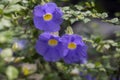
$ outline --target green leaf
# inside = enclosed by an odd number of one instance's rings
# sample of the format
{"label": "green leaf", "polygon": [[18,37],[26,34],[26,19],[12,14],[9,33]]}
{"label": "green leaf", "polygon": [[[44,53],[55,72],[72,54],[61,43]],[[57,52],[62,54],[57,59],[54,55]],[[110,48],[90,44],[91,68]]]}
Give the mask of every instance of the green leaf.
{"label": "green leaf", "polygon": [[10,4],[15,4],[21,1],[22,0],[9,0]]}
{"label": "green leaf", "polygon": [[19,73],[19,71],[13,66],[8,66],[6,70],[6,74],[9,80],[13,80],[17,78]]}
{"label": "green leaf", "polygon": [[12,49],[8,48],[4,49],[3,49],[0,54],[1,57],[4,58],[8,57],[12,57],[13,54]]}
{"label": "green leaf", "polygon": [[106,44],[105,43],[104,48],[109,49],[110,47],[110,45],[109,44]]}
{"label": "green leaf", "polygon": [[92,21],[88,18],[86,18],[82,21],[84,21],[84,23],[89,23],[87,22]]}
{"label": "green leaf", "polygon": [[9,19],[3,18],[0,20],[0,29],[4,29],[2,28],[7,27],[13,26],[12,25]]}
{"label": "green leaf", "polygon": [[15,11],[19,11],[23,9],[27,9],[26,8],[18,4],[14,4],[16,5],[11,5],[3,11],[5,12],[3,13],[10,13]]}

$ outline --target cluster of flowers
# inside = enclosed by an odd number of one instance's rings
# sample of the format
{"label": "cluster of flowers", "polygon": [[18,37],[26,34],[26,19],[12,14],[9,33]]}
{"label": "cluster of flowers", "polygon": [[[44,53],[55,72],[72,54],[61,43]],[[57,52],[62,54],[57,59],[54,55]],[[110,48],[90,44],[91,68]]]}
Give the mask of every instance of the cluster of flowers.
{"label": "cluster of flowers", "polygon": [[63,15],[62,11],[57,6],[55,3],[50,2],[48,3],[47,3],[43,5],[39,5],[35,6],[33,13],[34,17],[33,18],[35,27],[40,30],[42,30],[45,32],[40,35],[39,34],[39,39],[37,40],[35,48],[38,53],[43,56],[44,59],[49,62],[54,62],[58,61],[62,59],[66,62],[65,63],[69,64],[76,63],[86,63],[87,59],[87,47],[80,36],[76,34],[66,34],[61,37],[55,34],[52,33],[57,32],[60,30],[60,25],[63,21],[62,17]]}

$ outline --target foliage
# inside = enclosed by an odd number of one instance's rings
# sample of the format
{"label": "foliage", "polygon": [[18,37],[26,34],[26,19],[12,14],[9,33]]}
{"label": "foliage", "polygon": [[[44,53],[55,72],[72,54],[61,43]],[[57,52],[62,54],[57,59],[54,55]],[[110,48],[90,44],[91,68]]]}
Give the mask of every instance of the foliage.
{"label": "foliage", "polygon": [[[38,30],[34,27],[33,20],[33,7],[43,2],[42,1],[36,0],[1,0],[0,3],[0,48],[3,50],[0,50],[0,74],[1,80],[7,80],[5,79],[11,80],[15,80],[13,79],[20,80],[33,80],[31,79],[38,80],[57,80],[55,79],[62,80],[82,80],[86,79],[82,76],[80,76],[80,72],[83,72],[83,75],[91,74],[92,76],[96,77],[96,80],[108,80],[112,79],[111,76],[116,78],[120,77],[120,31],[116,31],[115,34],[116,38],[114,39],[105,39],[98,35],[90,34],[86,36],[82,35],[84,40],[88,46],[88,63],[86,64],[73,64],[69,65],[64,63],[61,61],[54,63],[47,62],[43,60],[43,58],[34,50],[35,43],[38,37],[38,35],[42,33],[43,32]],[[109,23],[114,25],[120,25],[120,19],[117,18],[109,19],[109,15],[106,12],[100,13],[95,10],[95,6],[94,2],[85,2],[82,4],[72,5],[68,6],[60,7],[62,10],[64,14],[63,19],[64,17],[64,22],[61,27],[60,35],[64,34],[65,33],[65,29],[69,26],[71,26],[76,22],[80,21],[85,23],[85,24],[89,23],[93,19],[98,19],[106,23]],[[19,41],[22,41],[20,40],[24,40],[27,42],[22,44],[22,48],[20,44],[19,46]],[[58,3],[57,1],[58,5],[60,5],[59,1]],[[48,0],[46,0],[47,3]]]}

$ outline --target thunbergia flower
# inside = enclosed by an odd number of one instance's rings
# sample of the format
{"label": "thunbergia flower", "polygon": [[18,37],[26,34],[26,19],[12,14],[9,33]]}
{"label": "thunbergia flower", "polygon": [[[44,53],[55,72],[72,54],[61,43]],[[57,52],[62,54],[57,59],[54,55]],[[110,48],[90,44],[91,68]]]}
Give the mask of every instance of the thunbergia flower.
{"label": "thunbergia flower", "polygon": [[49,32],[54,32],[59,30],[60,29],[60,25],[62,22],[63,21],[62,16],[63,14],[61,10],[60,11],[60,7],[59,9],[56,4],[51,2],[47,3],[43,5],[39,5],[35,6],[33,13],[34,17],[33,21],[34,20],[35,27],[41,30],[43,30]]}
{"label": "thunbergia flower", "polygon": [[84,74],[84,72],[80,72],[80,76],[84,78],[86,80],[96,80],[96,77],[91,75],[92,74],[87,73],[89,74]]}
{"label": "thunbergia flower", "polygon": [[24,39],[20,40],[15,40],[12,47],[14,51],[15,50],[21,50],[25,48],[28,41]]}
{"label": "thunbergia flower", "polygon": [[37,39],[36,46],[35,47],[37,52],[44,57],[45,60],[49,62],[55,62],[59,60],[63,57],[63,53],[62,55],[63,51],[63,45],[60,41],[59,38],[60,40],[59,36],[55,35],[45,32],[46,33],[44,33],[40,35],[38,41]]}
{"label": "thunbergia flower", "polygon": [[70,64],[75,63],[86,63],[87,61],[87,47],[84,42],[83,42],[81,37],[79,35],[75,34],[69,35],[70,34],[66,34],[62,36],[61,40],[63,43],[65,47],[64,53],[62,54],[64,54],[64,58],[63,58],[65,62],[66,63]]}
{"label": "thunbergia flower", "polygon": [[88,74],[85,76],[86,80],[96,80],[96,78],[89,74]]}
{"label": "thunbergia flower", "polygon": [[2,50],[0,47],[0,54]]}
{"label": "thunbergia flower", "polygon": [[112,80],[120,80],[120,75],[118,76],[111,75],[110,78]]}

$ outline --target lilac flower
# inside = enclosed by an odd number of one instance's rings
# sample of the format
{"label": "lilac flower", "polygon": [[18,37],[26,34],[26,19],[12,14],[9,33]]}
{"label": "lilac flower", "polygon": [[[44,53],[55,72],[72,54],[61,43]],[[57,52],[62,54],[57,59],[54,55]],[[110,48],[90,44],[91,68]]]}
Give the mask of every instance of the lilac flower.
{"label": "lilac flower", "polygon": [[27,44],[27,40],[21,40],[17,41],[17,42],[19,46],[20,48],[21,46],[21,49],[25,48],[26,44]]}
{"label": "lilac flower", "polygon": [[86,80],[95,80],[97,79],[89,74],[88,74],[85,76]]}
{"label": "lilac flower", "polygon": [[118,77],[113,75],[111,75],[110,78],[112,80],[120,80],[120,74]]}
{"label": "lilac flower", "polygon": [[95,77],[88,73],[89,74],[85,74],[82,72],[80,72],[80,76],[84,78],[86,80],[96,80],[96,77]]}
{"label": "lilac flower", "polygon": [[49,32],[54,32],[59,30],[60,28],[60,24],[61,24],[63,20],[62,17],[63,13],[62,12],[57,6],[55,3],[50,2],[48,3],[47,3],[43,5],[39,5],[35,6],[33,13],[34,17],[33,21],[34,20],[35,27],[41,30],[43,30]]}
{"label": "lilac flower", "polygon": [[0,54],[2,50],[0,47]]}
{"label": "lilac flower", "polygon": [[21,50],[25,48],[27,43],[27,40],[23,40],[25,39],[21,40],[15,40],[12,47],[13,50]]}
{"label": "lilac flower", "polygon": [[35,48],[38,53],[43,56],[45,60],[51,62],[55,62],[59,60],[63,57],[62,52],[63,54],[63,45],[59,40],[59,36],[53,35],[49,33],[44,33],[40,35],[38,40],[37,41]]}
{"label": "lilac flower", "polygon": [[64,54],[63,52],[64,56],[64,59],[65,63],[71,64],[74,63],[86,63],[87,57],[87,47],[84,42],[83,42],[81,37],[80,36],[75,34],[71,35],[66,35],[68,34],[62,36],[61,40],[63,43],[65,47]]}

